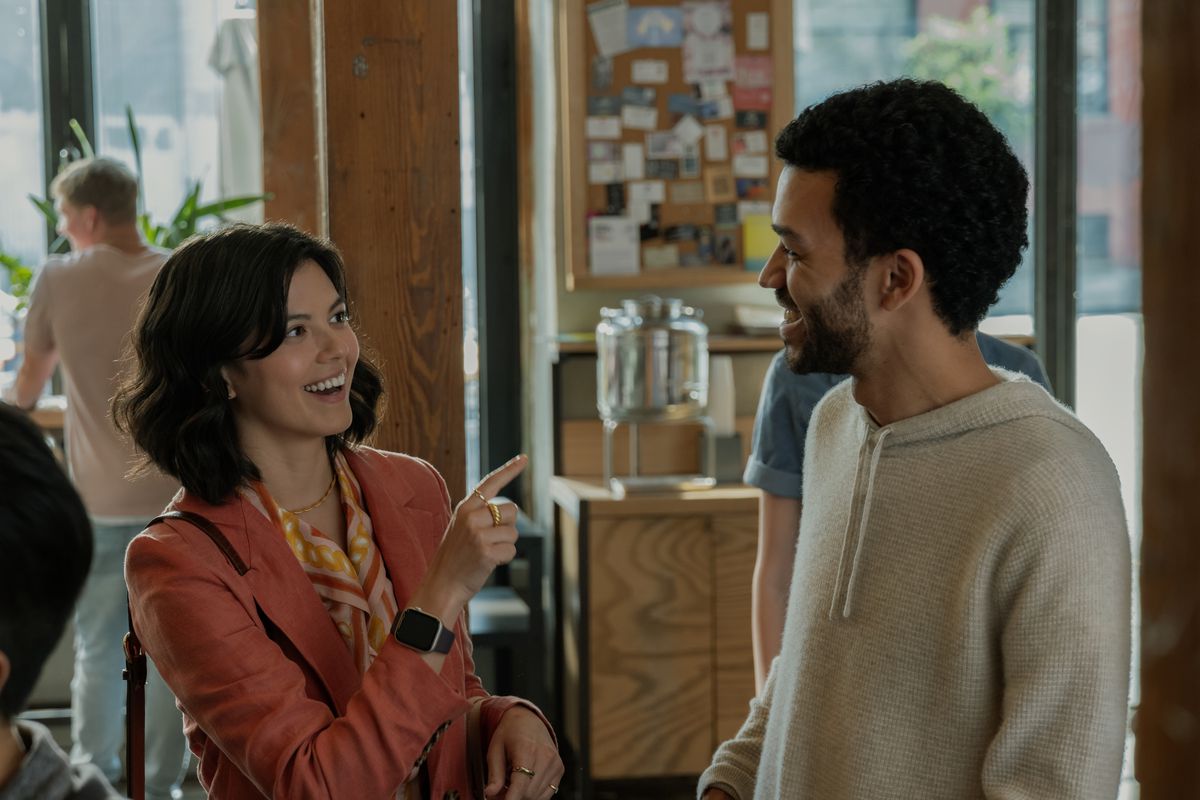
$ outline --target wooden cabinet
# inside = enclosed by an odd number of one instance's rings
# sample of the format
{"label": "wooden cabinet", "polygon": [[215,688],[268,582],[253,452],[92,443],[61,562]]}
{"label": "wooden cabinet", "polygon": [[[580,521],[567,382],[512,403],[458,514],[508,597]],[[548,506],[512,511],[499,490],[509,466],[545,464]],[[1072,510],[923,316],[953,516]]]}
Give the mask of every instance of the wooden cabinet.
{"label": "wooden cabinet", "polygon": [[700,492],[635,495],[617,501],[596,482],[556,478],[551,482],[559,518],[564,732],[584,774],[583,795],[588,797],[592,780],[619,780],[697,775],[706,768],[717,745],[734,734],[745,717],[754,688],[750,624],[752,571],[756,552],[758,490],[742,486]]}

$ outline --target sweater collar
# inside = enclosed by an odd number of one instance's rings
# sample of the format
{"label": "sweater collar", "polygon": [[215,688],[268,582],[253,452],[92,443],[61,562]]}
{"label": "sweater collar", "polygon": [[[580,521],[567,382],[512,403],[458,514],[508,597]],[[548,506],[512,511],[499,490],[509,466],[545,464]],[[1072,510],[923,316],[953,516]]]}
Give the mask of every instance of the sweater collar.
{"label": "sweater collar", "polygon": [[882,426],[875,421],[867,410],[855,401],[860,422],[866,434],[882,430],[888,431],[888,440],[891,445],[897,445],[929,441],[1030,416],[1043,416],[1046,412],[1046,391],[1024,375],[997,367],[990,368],[1001,382],[971,395],[923,413]]}

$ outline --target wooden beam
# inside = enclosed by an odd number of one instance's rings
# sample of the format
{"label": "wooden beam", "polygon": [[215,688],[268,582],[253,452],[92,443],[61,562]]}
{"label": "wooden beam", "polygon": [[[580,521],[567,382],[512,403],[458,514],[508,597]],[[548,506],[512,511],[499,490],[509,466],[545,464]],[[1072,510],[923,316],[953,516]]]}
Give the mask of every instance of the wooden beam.
{"label": "wooden beam", "polygon": [[289,222],[307,231],[321,234],[318,217],[318,191],[311,27],[309,3],[292,0],[259,0],[257,7],[263,138],[263,170],[264,190],[274,196],[265,203],[265,219]]}
{"label": "wooden beam", "polygon": [[1195,343],[1200,330],[1194,306],[1200,294],[1200,272],[1195,265],[1195,225],[1200,216],[1200,147],[1200,106],[1196,102],[1197,77],[1200,73],[1200,5],[1182,0],[1142,2],[1143,40],[1143,299],[1145,327],[1143,537],[1141,583],[1142,630],[1141,703],[1136,722],[1137,745],[1136,762],[1142,800],[1169,800],[1200,796],[1200,622],[1200,600],[1195,583],[1200,570],[1200,376],[1196,369]]}
{"label": "wooden beam", "polygon": [[363,342],[375,351],[387,382],[389,408],[379,429],[376,445],[426,458],[443,474],[456,501],[465,491],[465,458],[458,89],[457,6],[447,0],[356,0],[352,2],[312,0],[322,27],[317,33],[318,81],[318,148],[324,142],[327,190],[319,212],[327,218],[329,235],[344,253]]}

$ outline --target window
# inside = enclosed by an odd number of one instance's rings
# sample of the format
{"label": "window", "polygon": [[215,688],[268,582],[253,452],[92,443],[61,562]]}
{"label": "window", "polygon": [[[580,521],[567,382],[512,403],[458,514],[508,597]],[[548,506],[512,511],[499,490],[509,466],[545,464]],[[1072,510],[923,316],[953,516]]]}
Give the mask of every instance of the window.
{"label": "window", "polygon": [[[917,3],[911,0],[796,0],[794,10],[796,110],[803,109],[835,92],[875,80],[884,80],[905,75],[943,80],[980,106],[1005,134],[1032,176],[1033,168],[1033,34],[1034,0],[998,0],[994,3]],[[1033,333],[1033,275],[1031,247],[1013,278],[1006,284],[993,311],[992,331],[1027,335]]]}
{"label": "window", "polygon": [[[0,195],[0,252],[29,265],[40,263],[46,251],[46,227],[42,217],[29,202],[27,195],[43,195],[45,184],[43,165],[42,56],[39,16],[36,0],[0,0],[0,151],[5,154],[0,163],[0,184],[6,188]],[[10,289],[7,270],[0,270],[0,391],[4,391],[13,381],[18,346],[15,320],[17,301],[6,292]]]}
{"label": "window", "polygon": [[41,260],[46,248],[46,230],[43,219],[34,209],[27,198],[28,193],[40,196],[44,193],[45,181],[43,174],[43,128],[40,30],[36,0],[0,0],[0,140],[0,151],[5,154],[0,163],[0,181],[6,189],[0,196],[0,250],[21,258],[26,264]]}
{"label": "window", "polygon": [[[141,150],[145,208],[156,222],[170,218],[178,208],[192,179],[203,180],[202,200],[214,200],[222,194],[220,139],[223,81],[215,66],[218,35],[228,34],[221,23],[238,12],[221,0],[124,0],[120,3],[100,2],[93,5],[94,84],[98,151],[134,165],[134,154],[127,127],[126,106],[131,107],[137,121]],[[262,143],[260,132],[257,141],[249,140],[246,145],[256,154]],[[254,57],[254,79],[257,83],[257,53],[255,48],[245,55]],[[258,166],[257,186],[250,193],[261,192],[261,170]],[[261,155],[255,155],[252,161],[261,164]],[[253,16],[247,21],[253,31]]]}
{"label": "window", "polygon": [[[125,107],[129,106],[137,118],[144,182],[142,202],[156,224],[165,224],[178,210],[193,180],[203,180],[201,202],[262,192],[261,124],[259,118],[257,51],[253,0],[97,0],[69,3],[29,0],[0,0],[0,146],[6,156],[0,166],[0,178],[7,190],[0,197],[0,251],[37,270],[44,258],[51,233],[26,195],[45,197],[50,179],[63,161],[80,156],[80,147],[68,120],[74,120],[97,152],[136,167]],[[12,383],[19,360],[13,298],[0,293],[0,391]],[[261,205],[228,212],[230,218],[261,219]],[[0,270],[0,292],[8,288],[8,270]]]}

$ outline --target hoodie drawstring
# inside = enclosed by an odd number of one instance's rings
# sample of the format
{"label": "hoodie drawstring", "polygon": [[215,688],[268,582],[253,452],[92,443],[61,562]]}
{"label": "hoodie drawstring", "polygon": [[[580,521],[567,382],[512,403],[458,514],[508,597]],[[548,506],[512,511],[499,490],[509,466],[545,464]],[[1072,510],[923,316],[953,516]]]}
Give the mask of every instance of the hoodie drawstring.
{"label": "hoodie drawstring", "polygon": [[[883,444],[888,435],[892,432],[891,428],[881,428],[871,450],[865,491],[863,497],[854,552],[850,562],[849,576],[841,616],[845,618],[851,617],[853,595],[859,572],[860,561],[865,541],[876,474],[882,451]],[[838,598],[845,573],[846,551],[855,516],[853,506],[847,519],[834,593],[831,602],[829,617],[831,621],[835,618]],[[867,436],[860,450],[859,463],[852,498],[852,504],[857,498],[862,475],[861,464],[866,450],[871,441],[871,435]]]}

